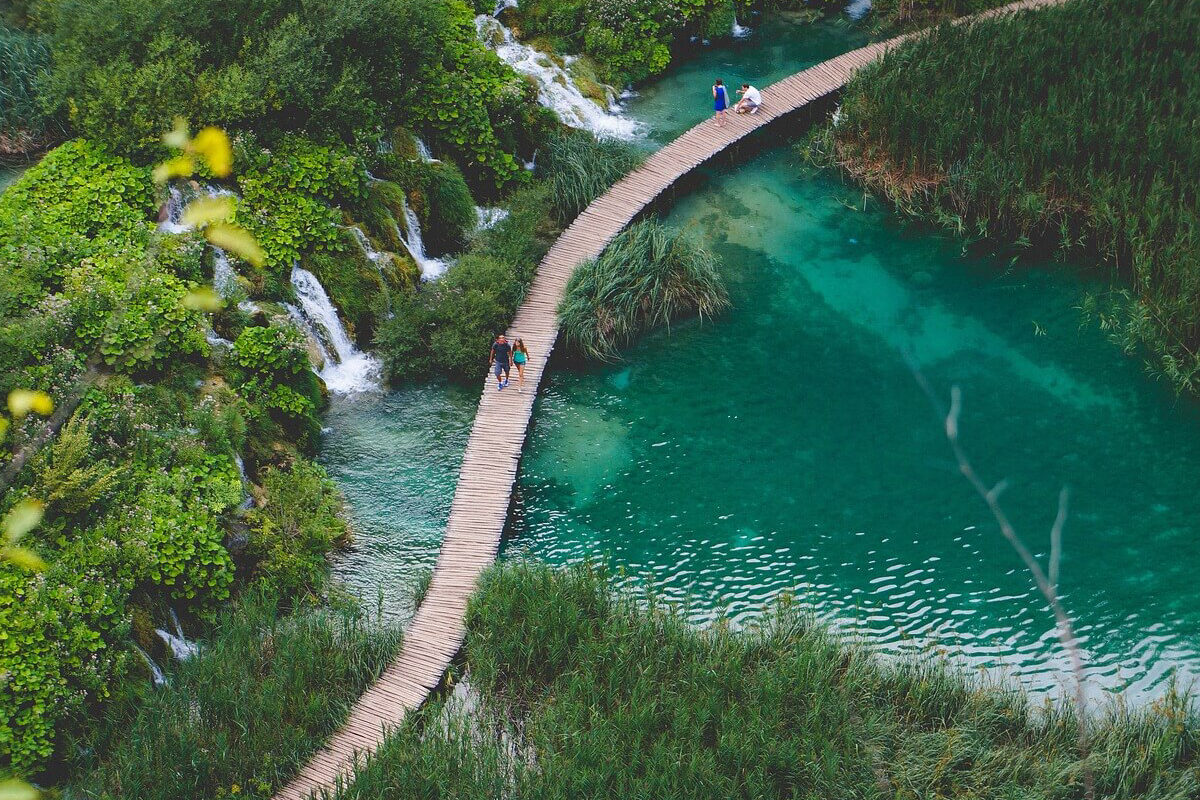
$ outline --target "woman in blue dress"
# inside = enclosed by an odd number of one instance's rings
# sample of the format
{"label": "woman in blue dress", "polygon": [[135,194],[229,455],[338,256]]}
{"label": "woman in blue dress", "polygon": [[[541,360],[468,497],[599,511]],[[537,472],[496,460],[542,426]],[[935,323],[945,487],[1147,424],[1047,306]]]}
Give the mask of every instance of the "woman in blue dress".
{"label": "woman in blue dress", "polygon": [[725,86],[722,79],[716,79],[712,91],[714,102],[714,118],[718,127],[724,126],[727,120],[726,113],[729,104]]}

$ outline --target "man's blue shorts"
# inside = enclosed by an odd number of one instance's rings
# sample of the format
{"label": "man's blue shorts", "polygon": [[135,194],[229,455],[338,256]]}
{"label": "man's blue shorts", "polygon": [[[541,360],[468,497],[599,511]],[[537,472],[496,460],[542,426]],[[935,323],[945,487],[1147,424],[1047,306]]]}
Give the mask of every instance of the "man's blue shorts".
{"label": "man's blue shorts", "polygon": [[510,366],[507,364],[503,364],[499,361],[496,361],[494,365],[494,373],[497,378],[500,378],[501,374],[508,375],[510,371]]}

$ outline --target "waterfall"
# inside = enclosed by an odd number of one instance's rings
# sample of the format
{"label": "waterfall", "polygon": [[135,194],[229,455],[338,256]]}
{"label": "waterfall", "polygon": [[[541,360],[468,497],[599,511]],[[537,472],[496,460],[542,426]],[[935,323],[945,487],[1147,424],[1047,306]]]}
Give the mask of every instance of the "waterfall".
{"label": "waterfall", "polygon": [[506,8],[514,8],[518,7],[518,0],[498,0],[493,10],[492,17],[498,17]]}
{"label": "waterfall", "polygon": [[150,671],[152,680],[154,686],[159,687],[166,685],[167,681],[165,676],[162,670],[145,651],[136,644],[132,644],[133,649],[140,654]]}
{"label": "waterfall", "polygon": [[403,206],[405,221],[406,235],[401,235],[397,225],[397,234],[418,266],[421,273],[422,280],[429,281],[440,277],[450,265],[449,260],[430,257],[425,250],[420,223],[415,212],[404,201]]}
{"label": "waterfall", "polygon": [[[247,488],[250,483],[241,454],[235,453],[233,458],[238,469],[241,482],[243,489],[243,499],[238,508],[239,511],[244,511],[254,506],[254,500]],[[178,623],[176,618],[176,625],[178,628]],[[174,613],[172,608],[172,614]]]}
{"label": "waterfall", "polygon": [[851,0],[844,10],[847,15],[853,20],[860,20],[872,9],[872,0]]}
{"label": "waterfall", "polygon": [[375,358],[358,350],[347,333],[334,306],[317,278],[308,271],[296,265],[292,268],[291,281],[301,308],[288,305],[289,314],[309,332],[317,343],[325,362],[319,374],[330,391],[337,394],[349,394],[373,390],[378,387],[380,365]]}
{"label": "waterfall", "polygon": [[570,126],[588,130],[600,138],[632,139],[643,129],[641,123],[623,116],[619,106],[611,103],[607,109],[583,95],[565,67],[575,60],[572,56],[563,57],[564,66],[560,66],[548,55],[517,41],[510,30],[490,15],[479,15],[476,19],[476,28],[480,39],[517,72],[532,77],[538,86],[538,102],[555,112],[562,122]]}
{"label": "waterfall", "polygon": [[440,160],[434,158],[427,144],[421,138],[414,136],[414,142],[419,158],[426,163],[441,163]]}
{"label": "waterfall", "polygon": [[538,150],[535,150],[530,159],[530,160],[523,162],[524,169],[533,172],[536,168],[536,161]]}
{"label": "waterfall", "polygon": [[748,37],[752,32],[752,28],[747,27],[739,24],[735,15],[732,22],[731,35],[737,39]]}
{"label": "waterfall", "polygon": [[213,270],[213,285],[216,292],[223,298],[228,299],[232,296],[238,285],[236,272],[231,265],[225,251],[220,248],[214,247]]}
{"label": "waterfall", "polygon": [[347,230],[351,231],[363,254],[376,268],[381,279],[381,286],[386,302],[389,315],[392,311],[391,294],[387,286],[387,279],[383,269],[384,262],[390,257],[388,253],[375,250],[364,230],[356,226],[347,226]]}
{"label": "waterfall", "polygon": [[198,651],[197,644],[187,639],[184,635],[177,615],[174,609],[170,607],[169,611],[174,633],[170,633],[163,629],[157,627],[154,631],[167,646],[176,660],[185,660],[195,655]]}
{"label": "waterfall", "polygon": [[476,218],[476,231],[480,231],[490,229],[507,217],[509,213],[507,209],[496,207],[487,207],[475,206]]}
{"label": "waterfall", "polygon": [[[217,187],[185,184],[189,190],[186,194],[179,186],[171,186],[168,191],[168,196],[164,218],[157,227],[161,231],[174,234],[185,233],[193,228],[182,222],[182,216],[188,204],[197,197],[237,197],[232,191]],[[237,274],[230,263],[227,255],[221,248],[213,247],[213,288],[222,298],[229,299],[237,288]]]}
{"label": "waterfall", "polygon": [[208,327],[205,332],[205,337],[208,344],[213,347],[222,347],[229,348],[233,346],[233,342],[220,336],[210,327]]}

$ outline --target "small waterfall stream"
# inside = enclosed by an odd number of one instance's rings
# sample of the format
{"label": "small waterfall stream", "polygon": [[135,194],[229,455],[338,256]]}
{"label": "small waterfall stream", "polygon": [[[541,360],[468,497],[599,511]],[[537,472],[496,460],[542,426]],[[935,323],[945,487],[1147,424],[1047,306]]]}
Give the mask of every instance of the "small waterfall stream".
{"label": "small waterfall stream", "polygon": [[198,645],[194,642],[187,639],[184,634],[179,619],[173,607],[169,612],[174,633],[156,627],[155,632],[168,648],[176,660],[185,660],[195,655],[198,651]]}
{"label": "small waterfall stream", "polygon": [[643,130],[642,124],[623,115],[615,97],[610,96],[607,109],[582,94],[566,67],[576,60],[571,56],[562,57],[563,66],[559,66],[549,55],[517,41],[511,31],[490,15],[483,14],[476,17],[476,27],[479,38],[518,73],[532,77],[538,86],[538,103],[553,110],[564,123],[570,126],[588,130],[599,138],[633,139]]}
{"label": "small waterfall stream", "polygon": [[167,681],[164,672],[144,650],[136,644],[131,644],[132,648],[141,656],[150,671],[153,685],[159,687],[166,685]]}
{"label": "small waterfall stream", "polygon": [[[196,188],[185,184],[186,192],[178,186],[170,186],[164,217],[159,223],[158,230],[178,235],[193,229],[182,221],[182,216],[188,204],[198,197],[236,197],[235,193],[227,189],[210,186],[200,186]],[[237,273],[233,268],[226,253],[221,248],[213,247],[213,288],[222,298],[229,299],[237,288]]]}
{"label": "small waterfall stream", "polygon": [[739,39],[748,37],[752,32],[752,28],[746,26],[740,25],[735,15],[731,27],[731,34],[734,39]]}
{"label": "small waterfall stream", "polygon": [[310,272],[296,265],[291,271],[291,281],[301,308],[287,305],[289,313],[295,321],[310,333],[320,349],[325,362],[319,373],[331,393],[350,394],[378,389],[381,369],[376,358],[359,350],[350,338],[340,319],[338,313],[318,279]]}
{"label": "small waterfall stream", "polygon": [[397,225],[396,232],[397,236],[404,244],[410,255],[416,263],[421,273],[422,280],[427,281],[433,280],[441,276],[450,266],[450,260],[441,258],[435,258],[428,255],[425,249],[420,223],[416,214],[404,201],[403,208],[405,220],[406,236]]}

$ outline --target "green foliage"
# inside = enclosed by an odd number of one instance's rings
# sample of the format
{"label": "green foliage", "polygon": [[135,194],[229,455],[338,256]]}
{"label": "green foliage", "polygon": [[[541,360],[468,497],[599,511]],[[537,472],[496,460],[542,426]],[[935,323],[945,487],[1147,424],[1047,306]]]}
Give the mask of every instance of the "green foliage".
{"label": "green foliage", "polygon": [[427,250],[435,255],[461,250],[467,240],[468,235],[476,226],[475,204],[469,189],[460,171],[450,162],[440,162],[426,165],[428,178],[424,193],[425,201],[425,213],[421,215],[422,229]]}
{"label": "green foliage", "polygon": [[572,274],[559,310],[560,327],[567,344],[594,358],[609,360],[618,358],[619,350],[642,333],[685,315],[713,316],[728,305],[727,295],[717,269],[717,258],[693,236],[666,228],[661,222],[647,220],[637,223],[618,235],[599,258],[581,264]]}
{"label": "green foliage", "polygon": [[1193,182],[1200,169],[1200,138],[1195,137],[1191,121],[1200,116],[1200,97],[1189,77],[1200,73],[1200,6],[1181,0],[1146,5],[1127,0],[1072,3],[964,26],[945,26],[890,53],[878,63],[861,71],[845,91],[840,124],[813,147],[901,207],[964,233],[1009,237],[1059,249],[1061,254],[1104,258],[1131,286],[1134,302],[1108,320],[1115,337],[1129,350],[1148,349],[1150,365],[1182,391],[1200,385],[1200,215]]}
{"label": "green foliage", "polygon": [[527,0],[515,11],[520,29],[525,37],[549,37],[571,52],[584,52],[601,65],[601,77],[611,83],[635,82],[662,72],[670,63],[672,46],[692,35],[729,36],[735,11],[731,0],[597,0]]}
{"label": "green foliage", "polygon": [[345,718],[354,699],[377,678],[399,646],[400,634],[347,612],[304,611],[283,618],[275,601],[254,596],[221,614],[212,637],[204,643],[199,654],[169,670],[169,686],[110,707],[101,726],[77,752],[74,768],[78,776],[67,790],[68,797],[170,800],[232,797],[268,798],[294,774],[302,763]]}
{"label": "green foliage", "polygon": [[161,155],[160,137],[176,115],[233,130],[252,130],[272,146],[283,134],[304,132],[319,140],[372,141],[400,122],[416,126],[463,164],[472,180],[499,185],[524,176],[512,153],[532,121],[522,106],[528,90],[519,78],[476,40],[471,9],[459,0],[318,0],[301,4],[254,0],[231,4],[217,0],[200,0],[184,8],[169,0],[63,0],[42,5],[54,62],[45,85],[45,107],[61,114],[83,135],[109,144],[118,152],[151,159]]}
{"label": "green foliage", "polygon": [[342,505],[340,493],[321,467],[311,462],[299,461],[287,469],[269,468],[260,475],[265,502],[249,515],[251,530],[248,552],[254,560],[253,581],[279,597],[292,597],[317,590],[323,586],[327,571],[325,556],[334,546],[348,538],[348,528],[340,516]]}
{"label": "green foliage", "polygon": [[50,54],[44,38],[36,34],[10,28],[0,20],[0,160],[7,156],[15,156],[34,150],[45,142],[48,121],[38,101],[35,82],[49,68]]}
{"label": "green foliage", "polygon": [[[1018,692],[980,685],[937,662],[890,659],[883,663],[859,647],[844,645],[785,600],[760,624],[733,631],[723,622],[698,630],[672,609],[612,594],[604,573],[584,565],[563,571],[511,559],[487,572],[469,608],[465,652],[470,684],[480,699],[465,711],[449,702],[432,703],[408,720],[339,796],[348,800],[397,800],[409,797],[664,798],[867,798],[978,797],[1080,800],[1087,798],[1073,712],[1052,707],[1040,709]],[[1200,790],[1199,721],[1187,695],[1171,693],[1152,708],[1139,711],[1116,710],[1091,722],[1089,762],[1095,777],[1097,798],[1192,797]]]}
{"label": "green foliage", "polygon": [[615,140],[596,141],[590,134],[572,130],[552,138],[547,142],[545,168],[554,215],[560,223],[567,224],[572,220],[598,196],[641,163],[643,155],[631,145]]}
{"label": "green foliage", "polygon": [[123,253],[133,257],[142,251],[150,231],[149,215],[154,205],[149,171],[114,157],[92,143],[75,140],[56,148],[0,195],[0,314],[8,315],[41,299],[47,290],[57,289],[66,271],[90,256]]}
{"label": "green foliage", "polygon": [[891,32],[897,30],[909,30],[927,27],[942,20],[974,13],[1007,4],[1011,0],[873,0],[871,10],[876,26]]}
{"label": "green foliage", "polygon": [[287,137],[276,149],[254,152],[251,162],[238,165],[238,183],[242,193],[234,218],[252,233],[266,254],[264,268],[286,284],[285,276],[302,253],[318,250],[338,251],[344,247],[336,228],[341,216],[333,204],[359,201],[365,197],[366,179],[362,163],[344,148],[319,146],[299,137]]}
{"label": "green foliage", "polygon": [[233,351],[234,361],[240,370],[237,380],[239,392],[246,397],[261,403],[265,409],[280,416],[308,441],[313,440],[319,431],[318,412],[323,402],[310,369],[303,338],[293,325],[277,322],[265,327],[246,327],[235,341]]}

